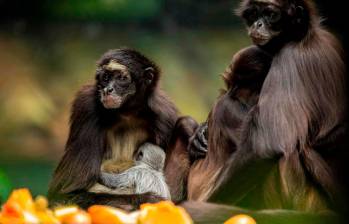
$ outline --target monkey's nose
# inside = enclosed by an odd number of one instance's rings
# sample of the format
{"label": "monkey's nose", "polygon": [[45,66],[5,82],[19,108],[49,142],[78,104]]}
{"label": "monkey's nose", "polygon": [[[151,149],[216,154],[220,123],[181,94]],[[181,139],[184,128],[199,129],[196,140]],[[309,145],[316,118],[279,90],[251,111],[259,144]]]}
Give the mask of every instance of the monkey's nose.
{"label": "monkey's nose", "polygon": [[107,94],[111,94],[114,90],[114,88],[112,87],[106,87],[104,90],[105,93]]}
{"label": "monkey's nose", "polygon": [[259,21],[258,21],[256,25],[257,25],[257,28],[261,28],[263,26],[263,22]]}

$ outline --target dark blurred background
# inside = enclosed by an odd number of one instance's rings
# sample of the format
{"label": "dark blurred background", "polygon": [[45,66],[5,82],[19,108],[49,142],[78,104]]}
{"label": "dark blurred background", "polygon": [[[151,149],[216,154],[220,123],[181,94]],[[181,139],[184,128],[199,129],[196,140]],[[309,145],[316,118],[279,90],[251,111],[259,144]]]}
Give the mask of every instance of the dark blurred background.
{"label": "dark blurred background", "polygon": [[[45,194],[50,176],[63,151],[68,129],[69,110],[74,94],[82,84],[93,80],[95,64],[100,55],[108,49],[126,46],[138,49],[158,63],[163,72],[162,86],[179,108],[183,114],[188,114],[200,121],[204,121],[223,83],[219,76],[229,63],[233,54],[238,50],[250,44],[242,23],[233,13],[239,1],[235,0],[145,0],[34,0],[30,1],[10,0],[0,0],[0,178],[0,202],[12,188],[29,187],[34,194]],[[317,1],[325,24],[337,35],[348,48],[347,17],[343,1]]]}

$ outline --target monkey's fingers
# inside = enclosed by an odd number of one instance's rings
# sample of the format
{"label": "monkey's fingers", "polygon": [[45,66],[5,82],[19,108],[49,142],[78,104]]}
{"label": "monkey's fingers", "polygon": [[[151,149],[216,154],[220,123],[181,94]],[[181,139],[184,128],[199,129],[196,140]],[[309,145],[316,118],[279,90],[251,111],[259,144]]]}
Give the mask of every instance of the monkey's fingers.
{"label": "monkey's fingers", "polygon": [[196,139],[193,141],[193,145],[194,144],[196,149],[196,153],[201,155],[204,156],[205,156],[208,150],[207,148],[207,144],[201,144],[203,143],[199,140],[201,139]]}
{"label": "monkey's fingers", "polygon": [[207,137],[207,130],[208,128],[207,123],[204,123],[200,125],[195,132],[195,133],[189,140],[188,150],[190,155],[191,159],[194,160],[205,157],[207,153],[208,144]]}
{"label": "monkey's fingers", "polygon": [[203,158],[206,156],[207,152],[207,146],[202,145],[200,141],[196,138],[192,140],[188,147],[189,154],[192,161],[194,161],[198,159]]}
{"label": "monkey's fingers", "polygon": [[203,146],[207,148],[208,142],[207,138],[208,132],[207,134],[208,130],[208,127],[206,123],[204,126],[200,127],[200,129],[197,134],[197,138],[196,138],[200,143]]}

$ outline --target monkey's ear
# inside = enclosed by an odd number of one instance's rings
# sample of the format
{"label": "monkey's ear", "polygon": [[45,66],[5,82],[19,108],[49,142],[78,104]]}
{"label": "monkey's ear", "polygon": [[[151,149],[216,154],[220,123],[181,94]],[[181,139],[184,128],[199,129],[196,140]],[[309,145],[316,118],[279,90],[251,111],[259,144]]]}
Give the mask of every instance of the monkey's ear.
{"label": "monkey's ear", "polygon": [[144,76],[145,81],[147,84],[151,84],[154,78],[154,74],[155,70],[153,67],[147,67],[144,71],[143,78]]}

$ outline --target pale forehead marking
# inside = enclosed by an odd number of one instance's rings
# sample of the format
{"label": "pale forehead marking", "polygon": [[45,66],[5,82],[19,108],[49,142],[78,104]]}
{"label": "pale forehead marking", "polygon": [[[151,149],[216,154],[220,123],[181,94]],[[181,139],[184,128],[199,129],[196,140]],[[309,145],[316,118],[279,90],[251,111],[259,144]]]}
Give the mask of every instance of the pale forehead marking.
{"label": "pale forehead marking", "polygon": [[120,70],[123,71],[123,70],[127,70],[127,67],[126,66],[121,64],[114,60],[110,60],[110,62],[106,65],[102,66],[106,69],[110,71]]}
{"label": "pale forehead marking", "polygon": [[278,5],[277,1],[275,0],[253,0],[256,2],[268,3],[272,3],[273,4]]}

